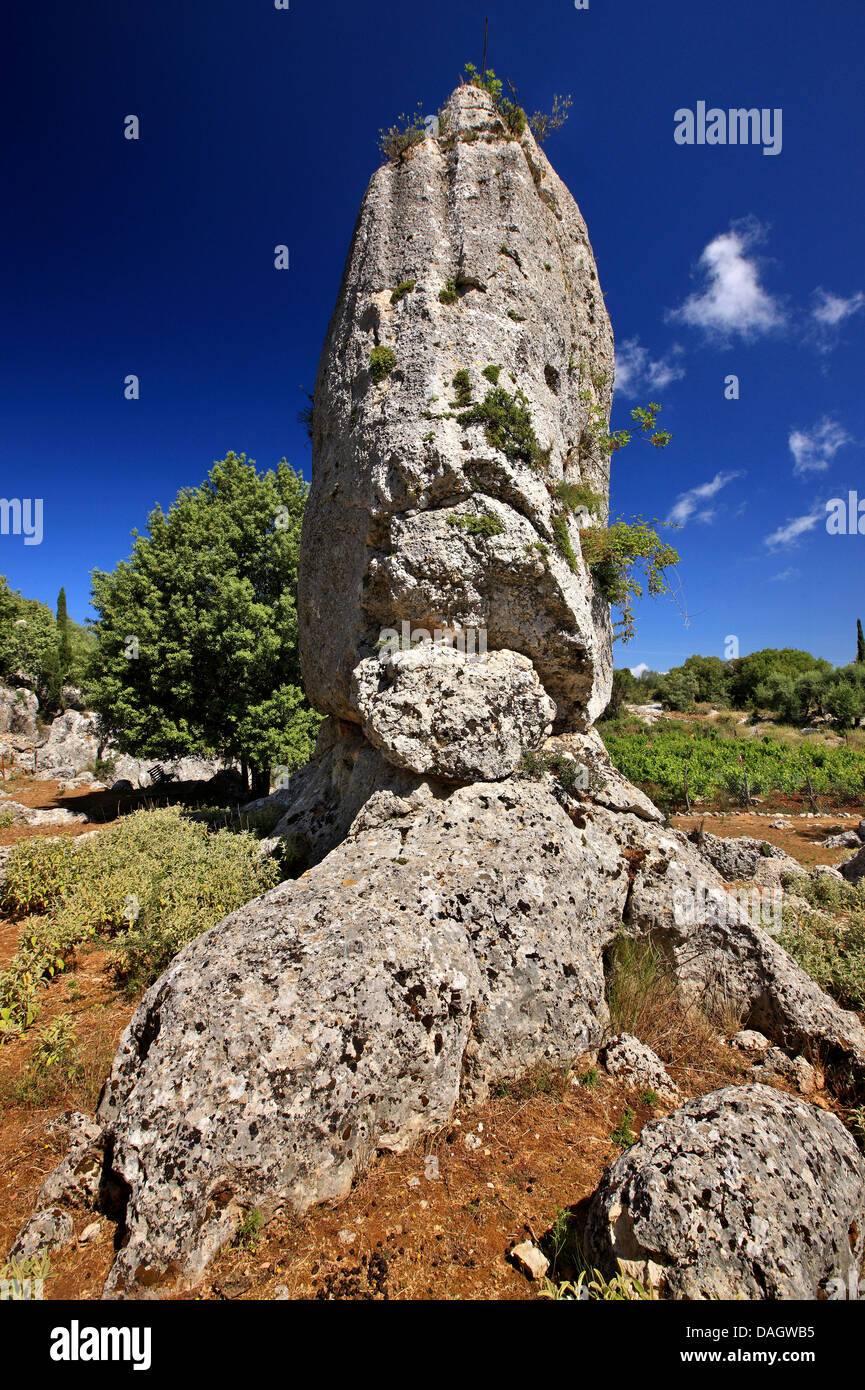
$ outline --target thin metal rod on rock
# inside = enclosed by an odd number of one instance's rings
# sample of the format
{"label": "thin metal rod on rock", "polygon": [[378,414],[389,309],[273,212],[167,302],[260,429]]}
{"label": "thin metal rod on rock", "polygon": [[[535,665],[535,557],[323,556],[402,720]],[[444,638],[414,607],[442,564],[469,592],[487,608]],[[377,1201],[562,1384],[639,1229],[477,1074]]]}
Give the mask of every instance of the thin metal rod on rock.
{"label": "thin metal rod on rock", "polygon": [[485,79],[486,63],[487,42],[488,22],[488,18],[485,18],[485,30],[482,65],[482,85]]}

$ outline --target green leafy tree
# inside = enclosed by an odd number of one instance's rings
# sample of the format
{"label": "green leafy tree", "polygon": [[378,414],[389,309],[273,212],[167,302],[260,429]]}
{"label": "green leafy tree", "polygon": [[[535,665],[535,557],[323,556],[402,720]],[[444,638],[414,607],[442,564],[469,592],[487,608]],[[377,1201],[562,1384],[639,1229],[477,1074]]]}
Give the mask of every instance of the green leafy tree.
{"label": "green leafy tree", "polygon": [[297,640],[296,588],[300,533],[308,485],[283,458],[275,471],[257,472],[254,462],[232,452],[214,466],[202,486],[182,489],[167,514],[157,507],[149,517],[146,537],[135,532],[132,555],[111,573],[94,571],[92,579],[98,645],[91,664],[92,703],[122,750],[145,758],[217,753],[239,761],[246,776],[251,770],[253,795],[267,793],[271,768],[279,763],[291,770],[308,760],[319,718],[307,705],[302,692]]}
{"label": "green leafy tree", "polygon": [[842,679],[828,686],[825,701],[826,707],[841,730],[847,730],[855,725],[865,710],[865,701],[862,690]]}
{"label": "green leafy tree", "polygon": [[863,634],[863,629],[861,620],[857,620],[857,648],[856,663],[865,663],[865,634]]}
{"label": "green leafy tree", "polygon": [[802,650],[786,648],[782,649],[763,649],[730,661],[730,693],[733,704],[738,708],[752,708],[758,686],[762,685],[774,674],[784,674],[795,677],[806,671],[821,671],[827,675],[832,669],[829,663]]}
{"label": "green leafy tree", "polygon": [[31,683],[44,713],[56,709],[59,695],[58,633],[54,615],[48,606],[38,601],[25,598],[17,591],[11,590],[5,576],[0,576],[0,678],[20,677]]}
{"label": "green leafy tree", "polygon": [[683,667],[672,670],[660,680],[656,692],[657,697],[665,708],[683,712],[692,708],[699,696],[699,679],[696,673]]}
{"label": "green leafy tree", "polygon": [[694,655],[686,659],[681,669],[694,675],[696,679],[696,701],[723,704],[728,700],[728,684],[727,669],[725,663],[719,657]]}

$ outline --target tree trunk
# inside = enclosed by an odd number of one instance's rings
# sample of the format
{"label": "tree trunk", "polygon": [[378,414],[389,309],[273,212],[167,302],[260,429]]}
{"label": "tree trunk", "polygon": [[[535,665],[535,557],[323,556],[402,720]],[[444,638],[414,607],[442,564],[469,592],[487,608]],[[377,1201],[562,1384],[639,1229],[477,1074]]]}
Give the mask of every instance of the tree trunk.
{"label": "tree trunk", "polygon": [[254,768],[252,770],[252,780],[251,795],[253,799],[269,795],[270,789],[270,768]]}

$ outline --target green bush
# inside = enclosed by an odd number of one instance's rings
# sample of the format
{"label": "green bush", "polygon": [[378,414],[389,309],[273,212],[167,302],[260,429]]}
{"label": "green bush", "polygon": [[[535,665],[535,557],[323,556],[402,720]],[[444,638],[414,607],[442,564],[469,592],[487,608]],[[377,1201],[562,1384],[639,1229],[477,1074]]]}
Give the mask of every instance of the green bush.
{"label": "green bush", "polygon": [[679,563],[678,551],[662,542],[654,529],[637,517],[630,523],[620,520],[605,528],[599,527],[585,528],[580,532],[583,556],[601,592],[610,604],[618,608],[623,616],[616,626],[618,636],[627,643],[635,634],[633,599],[642,595],[643,585],[635,576],[639,564],[643,566],[649,595],[658,596],[668,592],[667,571]]}
{"label": "green bush", "polygon": [[41,1030],[34,1046],[26,1071],[15,1088],[16,1099],[27,1104],[42,1104],[62,1094],[69,1084],[80,1078],[82,1068],[78,1051],[78,1043],[71,1017],[62,1013]]}
{"label": "green bush", "polygon": [[0,976],[0,1035],[21,1031],[33,1021],[37,984],[60,970],[77,946],[99,934],[113,940],[112,964],[117,975],[132,991],[151,983],[186,943],[280,880],[279,866],[270,858],[259,859],[257,838],[247,831],[209,830],[205,824],[185,819],[177,807],[137,812],[110,826],[76,850],[57,850],[70,842],[33,840],[14,847],[3,904],[15,911],[42,912],[26,919],[15,956]]}
{"label": "green bush", "polygon": [[456,397],[454,405],[460,407],[469,407],[472,403],[472,393],[468,369],[463,368],[458,370],[454,376],[452,382]]}
{"label": "green bush", "polygon": [[370,374],[374,383],[379,384],[392,372],[396,364],[396,358],[392,348],[382,345],[373,348],[370,353]]}
{"label": "green bush", "polygon": [[536,468],[545,458],[534,431],[526,397],[519,389],[512,396],[505,388],[495,387],[485,394],[483,401],[460,413],[457,417],[463,428],[476,423],[483,426],[486,440],[490,446],[501,451],[512,462],[522,461]]}
{"label": "green bush", "polygon": [[459,297],[455,280],[453,279],[447,279],[445,286],[439,293],[439,302],[445,305],[450,305],[456,302]]}
{"label": "green bush", "polygon": [[577,573],[579,568],[578,561],[571,542],[568,529],[567,518],[564,513],[558,513],[551,518],[551,527],[557,547],[563,556],[571,571]]}
{"label": "green bush", "polygon": [[818,911],[798,912],[788,907],[784,908],[782,929],[778,937],[779,942],[806,972],[825,990],[836,998],[845,1008],[865,1009],[865,887],[838,883],[829,876],[820,874],[813,879],[793,875],[785,877],[785,885],[792,893],[804,898]]}
{"label": "green bush", "polygon": [[379,130],[379,149],[383,158],[391,162],[400,162],[408,152],[425,139],[426,131],[423,110],[423,103],[419,102],[416,112],[411,116],[401,113],[395,124],[385,130]]}
{"label": "green bush", "polygon": [[590,512],[601,512],[605,501],[602,495],[594,491],[586,485],[573,483],[562,479],[555,485],[554,494],[565,506],[571,512],[583,510]]}
{"label": "green bush", "polygon": [[392,292],[390,301],[391,305],[396,305],[400,300],[413,291],[416,283],[416,280],[406,280],[399,283]]}
{"label": "green bush", "polygon": [[17,842],[8,861],[0,908],[6,915],[17,918],[46,912],[58,901],[80,873],[82,862],[73,840],[68,837],[46,839],[36,837]]}

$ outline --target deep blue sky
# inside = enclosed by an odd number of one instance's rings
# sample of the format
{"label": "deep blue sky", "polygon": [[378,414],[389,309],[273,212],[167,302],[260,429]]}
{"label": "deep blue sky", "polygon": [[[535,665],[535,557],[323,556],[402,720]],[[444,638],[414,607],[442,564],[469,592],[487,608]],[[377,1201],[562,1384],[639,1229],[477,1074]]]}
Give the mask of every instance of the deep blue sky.
{"label": "deep blue sky", "polygon": [[[690,626],[669,601],[642,604],[637,641],[617,653],[617,662],[667,668],[693,651],[722,655],[728,633],[747,651],[764,645],[803,645],[837,663],[853,657],[856,616],[865,617],[865,536],[827,536],[821,510],[826,499],[865,488],[863,382],[865,307],[862,60],[865,8],[858,0],[591,1],[587,12],[564,0],[377,6],[297,0],[283,13],[268,0],[89,0],[85,7],[46,0],[7,17],[3,110],[2,333],[0,384],[4,495],[44,498],[43,544],[0,536],[0,567],[15,588],[53,604],[63,583],[73,618],[87,618],[91,567],[110,568],[129,552],[129,532],[232,448],[270,467],[284,454],[309,475],[310,451],[296,415],[310,389],[360,201],[377,161],[377,130],[419,103],[433,113],[454,86],[467,59],[480,63],[484,15],[490,15],[489,64],[515,82],[528,109],[549,106],[553,92],[574,94],[571,119],[546,150],[585,214],[619,348],[632,376],[617,393],[614,424],[625,425],[631,405],[655,397],[676,440],[663,455],[638,442],[614,461],[613,512],[666,518],[676,506],[688,523],[675,535]],[[673,139],[674,111],[704,101],[716,107],[783,108],[783,149],[774,157],[755,147],[679,146]],[[768,538],[792,520],[816,516],[795,541]],[[141,117],[140,141],[123,139],[123,120],[131,112]],[[290,246],[290,271],[272,268],[276,243]],[[128,372],[141,377],[141,400],[122,398]],[[724,400],[726,374],[740,376],[740,400]],[[681,497],[714,481],[714,496]]]}

